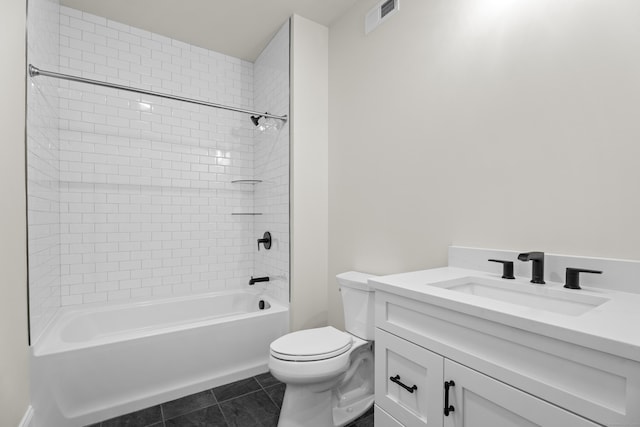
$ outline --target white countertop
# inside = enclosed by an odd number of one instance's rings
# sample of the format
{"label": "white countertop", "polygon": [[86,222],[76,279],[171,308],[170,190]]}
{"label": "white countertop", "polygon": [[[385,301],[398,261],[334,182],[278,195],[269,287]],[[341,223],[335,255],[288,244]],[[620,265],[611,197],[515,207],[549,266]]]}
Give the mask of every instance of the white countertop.
{"label": "white countertop", "polygon": [[[561,283],[547,281],[545,285],[531,284],[527,279],[519,278],[512,280],[501,279],[500,275],[474,270],[452,267],[443,267],[434,269],[375,277],[368,282],[379,290],[489,320],[534,333],[568,342],[640,362],[640,294],[584,286],[581,290],[565,289]],[[608,299],[608,301],[579,315],[567,315],[518,305],[429,285],[440,282],[474,276],[534,287],[543,287],[565,293],[570,297],[578,294],[595,296]]]}

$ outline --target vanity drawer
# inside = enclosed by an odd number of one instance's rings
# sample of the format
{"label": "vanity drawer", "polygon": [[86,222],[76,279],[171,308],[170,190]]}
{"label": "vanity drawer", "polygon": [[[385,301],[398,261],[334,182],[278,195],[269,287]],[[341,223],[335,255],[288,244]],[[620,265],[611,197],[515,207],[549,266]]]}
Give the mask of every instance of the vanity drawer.
{"label": "vanity drawer", "polygon": [[376,328],[375,387],[375,401],[378,406],[406,427],[441,426],[443,401],[442,384],[444,361],[443,357],[382,330]]}

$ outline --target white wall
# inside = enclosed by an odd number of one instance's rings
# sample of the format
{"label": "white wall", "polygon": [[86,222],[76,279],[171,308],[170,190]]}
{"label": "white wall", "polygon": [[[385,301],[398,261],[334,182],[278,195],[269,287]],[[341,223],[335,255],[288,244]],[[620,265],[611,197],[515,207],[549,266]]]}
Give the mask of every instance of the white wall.
{"label": "white wall", "polygon": [[[445,265],[448,244],[520,250],[540,250],[565,254],[640,259],[640,200],[638,196],[640,141],[640,5],[637,1],[555,0],[402,0],[400,12],[366,37],[362,20],[376,0],[361,0],[330,29],[329,277],[348,268],[383,274]],[[339,293],[329,284],[330,324],[342,325]]]}
{"label": "white wall", "polygon": [[327,194],[328,94],[328,28],[300,16],[294,15],[292,19],[291,64],[291,132],[292,136],[291,171],[291,330],[297,330],[327,325],[327,283],[328,225]]}
{"label": "white wall", "polygon": [[14,1],[4,4],[0,16],[0,55],[3,59],[3,65],[0,69],[0,128],[2,132],[2,154],[0,158],[0,190],[3,200],[0,216],[0,270],[0,352],[0,426],[17,426],[29,403],[28,378],[27,313],[26,222],[25,177],[25,47],[24,38],[26,26],[25,17],[26,1]]}

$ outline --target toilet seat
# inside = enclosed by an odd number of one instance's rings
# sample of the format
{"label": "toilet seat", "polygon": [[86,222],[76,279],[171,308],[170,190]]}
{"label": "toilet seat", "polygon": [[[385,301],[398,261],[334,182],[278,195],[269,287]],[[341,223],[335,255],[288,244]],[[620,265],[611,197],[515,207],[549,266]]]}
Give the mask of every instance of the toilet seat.
{"label": "toilet seat", "polygon": [[353,337],[349,334],[338,330],[332,327],[319,328],[299,331],[287,334],[271,343],[270,350],[273,357],[282,360],[296,362],[301,362],[318,361],[333,358],[345,353],[350,350],[353,344]]}

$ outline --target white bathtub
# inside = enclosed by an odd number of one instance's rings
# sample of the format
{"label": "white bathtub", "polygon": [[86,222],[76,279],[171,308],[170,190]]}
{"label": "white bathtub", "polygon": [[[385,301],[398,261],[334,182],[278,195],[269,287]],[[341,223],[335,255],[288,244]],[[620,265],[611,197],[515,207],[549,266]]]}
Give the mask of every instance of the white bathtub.
{"label": "white bathtub", "polygon": [[[234,291],[199,295],[147,302],[62,309],[32,348],[32,403],[35,412],[32,427],[59,427],[82,426],[267,371],[270,342],[288,332],[288,309],[270,298],[251,291]],[[265,300],[267,308],[259,310],[259,300]]]}

